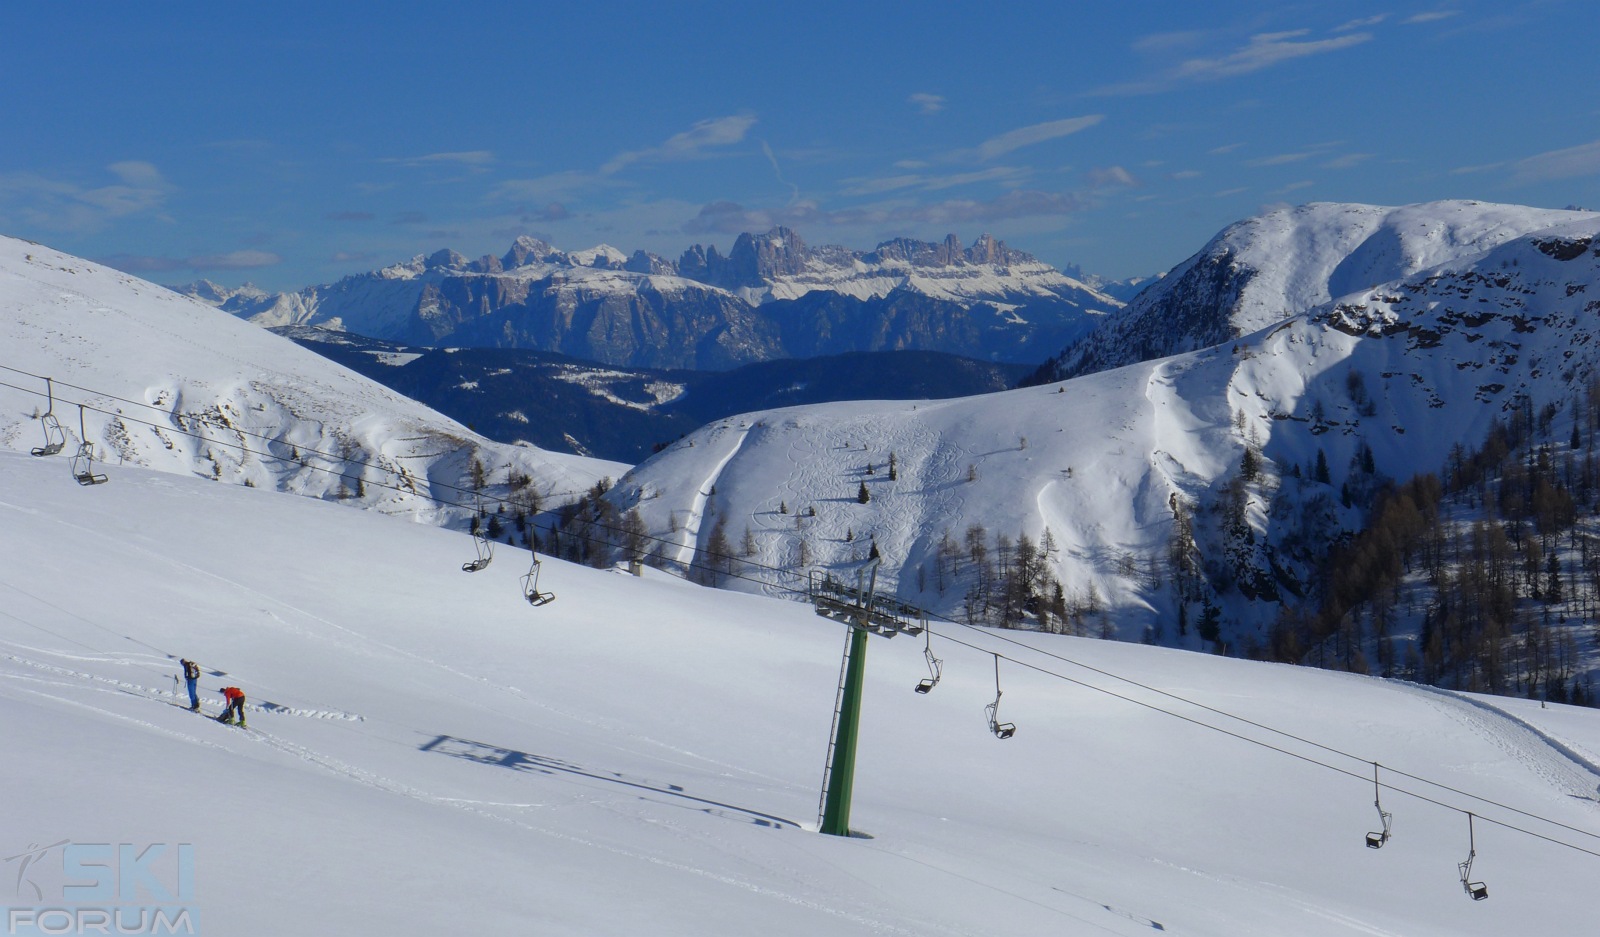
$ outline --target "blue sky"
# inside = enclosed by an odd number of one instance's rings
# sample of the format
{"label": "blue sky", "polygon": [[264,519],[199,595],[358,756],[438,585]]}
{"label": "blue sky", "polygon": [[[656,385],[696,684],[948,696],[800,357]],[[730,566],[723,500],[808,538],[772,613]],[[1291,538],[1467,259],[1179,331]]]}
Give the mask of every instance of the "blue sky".
{"label": "blue sky", "polygon": [[867,247],[891,236],[972,240],[986,231],[1049,262],[1117,278],[1154,272],[1181,262],[1224,225],[1274,204],[1332,200],[1393,204],[1453,198],[1600,209],[1600,11],[1586,0],[1382,3],[612,3],[564,4],[353,2],[11,4],[0,32],[0,229],[171,284],[200,278],[294,289],[449,246],[471,256],[503,253],[517,234],[534,234],[568,250],[604,243],[676,256],[693,242],[728,247],[737,233],[786,223],[811,242]]}

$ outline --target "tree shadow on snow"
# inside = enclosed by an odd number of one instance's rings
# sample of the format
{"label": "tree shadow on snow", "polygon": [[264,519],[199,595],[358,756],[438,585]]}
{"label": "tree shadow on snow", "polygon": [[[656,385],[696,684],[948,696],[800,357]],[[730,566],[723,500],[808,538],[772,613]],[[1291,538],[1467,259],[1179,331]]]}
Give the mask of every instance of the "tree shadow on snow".
{"label": "tree shadow on snow", "polygon": [[436,753],[492,766],[547,775],[568,774],[681,799],[703,805],[702,811],[712,816],[730,816],[729,812],[756,825],[777,829],[800,826],[797,822],[752,810],[687,794],[681,786],[673,784],[662,785],[632,780],[617,772],[598,773],[572,763],[549,757],[500,747],[447,735],[440,735],[418,747],[420,751]]}

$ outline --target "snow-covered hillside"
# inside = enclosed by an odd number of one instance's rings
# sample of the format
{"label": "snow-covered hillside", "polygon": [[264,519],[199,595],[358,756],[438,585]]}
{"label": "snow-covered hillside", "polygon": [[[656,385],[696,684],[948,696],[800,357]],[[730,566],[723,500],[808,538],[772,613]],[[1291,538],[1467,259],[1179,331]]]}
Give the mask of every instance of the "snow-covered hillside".
{"label": "snow-covered hillside", "polygon": [[1397,207],[1339,203],[1316,203],[1272,210],[1227,227],[1201,250],[1104,321],[1094,333],[1070,347],[1041,370],[1041,379],[1056,380],[1211,346],[1257,331],[1331,300],[1452,261],[1472,257],[1512,239],[1547,227],[1597,217],[1592,212],[1562,211],[1471,201],[1445,201]]}
{"label": "snow-covered hillside", "polygon": [[[64,850],[89,844],[170,845],[125,878],[133,897],[90,903],[145,905],[148,884],[171,885],[177,844],[189,844],[194,886],[179,902],[202,935],[517,933],[595,935],[1182,935],[1197,937],[1580,934],[1594,926],[1587,890],[1599,862],[1600,725],[1594,711],[1476,698],[1354,676],[1047,635],[1008,635],[935,625],[945,677],[929,695],[910,692],[926,671],[919,639],[871,640],[850,839],[811,833],[844,633],[802,605],[546,561],[541,582],[558,600],[530,610],[517,587],[527,556],[507,548],[475,576],[457,570],[471,549],[463,535],[302,498],[127,467],[108,485],[80,489],[52,461],[0,450],[0,784],[4,903],[15,911],[61,906]],[[247,691],[249,729],[230,728],[185,711],[173,689],[178,655],[197,659],[208,714],[225,684]],[[1362,843],[1377,828],[1371,761],[1381,763],[1384,787],[1395,837],[1379,851]],[[1014,738],[1000,742],[985,731],[983,706],[995,698],[995,652]],[[1488,886],[1488,901],[1470,901],[1457,876],[1469,849],[1467,810],[1475,813],[1472,879]]]}
{"label": "snow-covered hillside", "polygon": [[[1309,538],[1318,557],[1339,530],[1359,527],[1360,511],[1340,504],[1340,490],[1440,470],[1452,447],[1479,445],[1492,422],[1520,406],[1565,414],[1600,370],[1600,336],[1594,315],[1600,295],[1600,215],[1584,220],[1509,241],[1488,252],[1351,295],[1225,345],[1046,385],[954,401],[840,404],[759,412],[711,425],[628,473],[613,493],[619,507],[636,509],[651,531],[679,544],[661,558],[687,564],[721,526],[725,542],[764,566],[835,568],[880,552],[888,579],[902,597],[950,616],[969,615],[977,564],[971,561],[971,527],[1043,548],[1044,566],[1065,588],[1067,601],[1098,614],[1092,631],[1200,648],[1195,629],[1182,630],[1170,565],[1180,525],[1189,526],[1225,616],[1222,639],[1232,647],[1264,639],[1278,604],[1269,599],[1310,574],[1307,556],[1286,550],[1291,537]],[[1319,459],[1331,468],[1326,482],[1312,478]]]}
{"label": "snow-covered hillside", "polygon": [[18,452],[44,446],[49,377],[56,395],[52,415],[62,427],[62,452],[52,459],[64,479],[85,432],[99,473],[133,465],[318,497],[346,499],[379,510],[433,521],[453,514],[478,462],[495,491],[505,494],[512,475],[524,476],[546,502],[581,493],[603,477],[620,473],[622,465],[488,441],[446,417],[281,338],[154,285],[30,242],[0,237],[0,383],[0,448]]}

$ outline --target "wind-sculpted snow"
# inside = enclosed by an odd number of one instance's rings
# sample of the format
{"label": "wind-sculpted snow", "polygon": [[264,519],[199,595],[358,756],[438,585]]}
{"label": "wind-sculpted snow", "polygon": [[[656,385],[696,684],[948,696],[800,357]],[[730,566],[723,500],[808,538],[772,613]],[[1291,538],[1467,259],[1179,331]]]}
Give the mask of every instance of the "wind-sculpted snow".
{"label": "wind-sculpted snow", "polygon": [[1550,226],[1596,217],[1590,212],[1549,210],[1469,201],[1446,201],[1393,208],[1355,204],[1321,203],[1272,210],[1228,227],[1199,252],[1105,320],[1095,333],[1071,346],[1040,370],[1039,380],[1057,380],[1222,343],[1272,325],[1334,299],[1452,261],[1473,257],[1515,238]]}
{"label": "wind-sculpted snow", "polygon": [[0,379],[12,387],[0,388],[0,447],[22,451],[41,445],[47,376],[57,383],[54,414],[66,430],[69,445],[57,459],[63,478],[68,477],[67,459],[81,444],[77,403],[84,404],[83,427],[101,471],[132,465],[332,499],[429,521],[455,516],[476,462],[482,463],[492,487],[503,493],[513,475],[527,476],[543,498],[576,495],[621,466],[487,441],[446,417],[283,339],[157,286],[29,242],[0,238]]}
{"label": "wind-sculpted snow", "polygon": [[[1276,610],[1275,598],[1311,571],[1280,549],[1294,519],[1316,510],[1329,535],[1360,526],[1360,514],[1338,502],[1344,484],[1439,471],[1452,447],[1478,445],[1492,422],[1520,406],[1565,405],[1600,372],[1600,217],[1590,216],[1321,305],[1223,345],[1050,384],[949,402],[833,404],[758,412],[707,427],[628,473],[615,491],[621,505],[637,507],[653,531],[711,531],[702,509],[721,521],[731,544],[750,529],[757,564],[847,571],[877,546],[889,584],[906,600],[965,619],[972,572],[939,584],[939,541],[947,535],[963,547],[968,528],[1055,544],[1048,566],[1077,602],[1103,608],[1107,632],[1197,648],[1194,630],[1180,635],[1170,582],[1163,581],[1180,508],[1193,514],[1199,551],[1225,597],[1227,640],[1259,634]],[[1233,490],[1250,530],[1226,530],[1223,507]],[[1262,475],[1237,489],[1247,448],[1260,454]],[[722,464],[721,435],[748,432],[735,458]],[[1319,455],[1332,470],[1328,484],[1310,480]],[[1376,471],[1357,475],[1367,447]],[[898,477],[886,470],[892,452]]]}

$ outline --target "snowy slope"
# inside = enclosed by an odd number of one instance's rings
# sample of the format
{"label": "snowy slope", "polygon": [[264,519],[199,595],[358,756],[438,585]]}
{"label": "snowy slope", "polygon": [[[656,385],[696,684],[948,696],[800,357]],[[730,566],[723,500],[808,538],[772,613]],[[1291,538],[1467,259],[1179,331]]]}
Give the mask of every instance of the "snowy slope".
{"label": "snowy slope", "polygon": [[[1194,515],[1203,562],[1238,567],[1238,579],[1267,575],[1267,550],[1284,539],[1283,512],[1318,499],[1328,503],[1330,530],[1356,527],[1360,517],[1336,503],[1364,445],[1371,447],[1378,473],[1397,480],[1440,469],[1452,445],[1475,446],[1521,394],[1561,411],[1600,369],[1600,339],[1594,314],[1600,293],[1600,217],[1590,217],[1324,305],[1228,345],[1133,365],[1060,383],[953,401],[837,404],[760,412],[714,424],[632,470],[614,490],[621,507],[636,507],[652,531],[682,544],[667,557],[691,558],[720,520],[733,544],[750,528],[759,564],[799,566],[802,549],[822,569],[865,559],[874,539],[891,582],[902,597],[952,616],[961,614],[971,577],[938,585],[934,571],[943,535],[960,542],[969,526],[1041,543],[1047,531],[1059,548],[1047,560],[1070,596],[1109,609],[1108,629],[1125,637],[1199,646],[1193,635],[1179,637],[1170,582],[1153,582],[1148,570],[1164,563],[1175,529],[1174,504],[1186,505]],[[1228,484],[1239,476],[1247,444],[1264,454],[1263,477],[1243,494],[1254,543],[1227,545],[1220,515]],[[1277,606],[1235,594],[1228,616],[1241,630],[1227,640],[1262,636]],[[1320,450],[1332,469],[1331,486],[1290,481],[1291,468],[1311,466]],[[897,480],[885,471],[891,452],[899,462]]]}
{"label": "snowy slope", "polygon": [[44,428],[34,417],[48,407],[46,377],[56,381],[55,414],[68,435],[58,470],[67,478],[67,459],[81,443],[77,403],[86,405],[82,424],[103,472],[132,464],[317,497],[356,498],[359,478],[364,506],[429,520],[438,514],[434,496],[455,501],[447,486],[466,487],[474,460],[481,461],[501,491],[512,473],[526,474],[545,498],[584,491],[602,476],[618,474],[620,465],[490,442],[444,416],[281,338],[160,287],[29,242],[0,237],[0,375],[4,404],[0,414],[0,448],[22,452],[44,444]]}
{"label": "snowy slope", "polygon": [[[842,633],[800,605],[546,562],[541,583],[560,597],[537,611],[520,601],[516,550],[473,577],[456,571],[466,543],[461,535],[279,494],[128,468],[110,485],[80,490],[48,460],[0,451],[0,699],[5,857],[60,843],[192,843],[198,932],[226,935],[516,933],[560,935],[1215,935],[1219,937],[1588,933],[1595,914],[1584,899],[1600,859],[1494,825],[1495,820],[1594,850],[1600,726],[1594,711],[1480,700],[1365,678],[1104,642],[1025,635],[1028,644],[1356,756],[1344,757],[1115,680],[980,632],[954,628],[958,638],[1003,655],[1004,715],[1020,727],[1005,743],[984,732],[982,707],[995,693],[992,657],[933,637],[946,677],[930,695],[909,692],[923,670],[921,641],[872,639],[850,839],[811,833]],[[173,706],[174,654],[197,658],[208,712],[224,683],[246,688],[250,729],[221,726]],[[1457,811],[1385,790],[1396,837],[1380,851],[1361,844],[1377,823],[1366,759],[1500,803],[1501,808],[1416,781],[1393,780]],[[60,852],[0,882],[10,906],[35,907],[60,895]],[[1477,812],[1475,878],[1488,884],[1489,901],[1469,901],[1456,878],[1469,833],[1461,809]],[[1184,715],[1191,723],[1029,669],[1052,670]],[[1196,725],[1205,722],[1349,772],[1341,773]]]}
{"label": "snowy slope", "polygon": [[1262,329],[1323,303],[1454,260],[1467,258],[1534,231],[1597,216],[1590,212],[1562,211],[1471,201],[1446,201],[1395,207],[1339,203],[1316,203],[1272,210],[1227,227],[1196,254],[1105,320],[1095,333],[1067,349],[1044,369],[1043,378],[1056,380],[1210,346]]}

